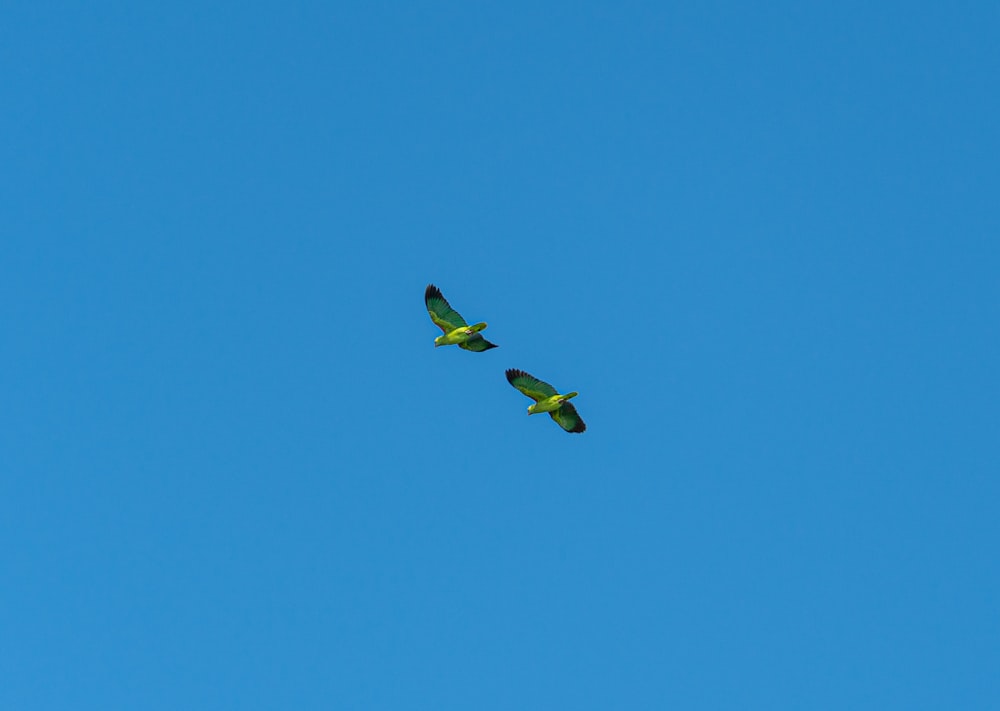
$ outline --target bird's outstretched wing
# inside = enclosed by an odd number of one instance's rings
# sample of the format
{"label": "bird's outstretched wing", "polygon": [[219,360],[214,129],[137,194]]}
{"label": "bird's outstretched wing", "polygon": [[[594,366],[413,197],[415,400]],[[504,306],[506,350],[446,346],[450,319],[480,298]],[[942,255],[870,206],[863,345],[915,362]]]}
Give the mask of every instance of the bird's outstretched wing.
{"label": "bird's outstretched wing", "polygon": [[466,341],[458,344],[460,348],[470,351],[479,352],[485,351],[497,347],[497,345],[490,342],[478,333],[476,333],[468,338]]}
{"label": "bird's outstretched wing", "polygon": [[549,413],[553,420],[562,427],[565,431],[573,433],[583,433],[586,429],[586,425],[579,416],[575,408],[569,401],[561,403],[560,409]]}
{"label": "bird's outstretched wing", "polygon": [[550,385],[542,381],[519,369],[508,369],[505,373],[509,383],[524,394],[537,402],[559,393]]}
{"label": "bird's outstretched wing", "polygon": [[446,334],[460,327],[468,325],[462,316],[453,309],[436,286],[429,284],[425,291],[425,305],[432,321]]}

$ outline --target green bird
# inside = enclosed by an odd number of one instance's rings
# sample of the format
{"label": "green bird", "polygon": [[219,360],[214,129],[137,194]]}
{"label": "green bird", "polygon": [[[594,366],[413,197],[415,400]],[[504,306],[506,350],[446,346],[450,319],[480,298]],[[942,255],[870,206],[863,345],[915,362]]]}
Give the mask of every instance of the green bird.
{"label": "green bird", "polygon": [[587,427],[578,414],[575,408],[568,400],[578,395],[576,391],[565,394],[560,394],[549,384],[538,379],[519,369],[507,369],[506,374],[508,382],[518,390],[536,402],[527,408],[529,415],[541,412],[548,412],[554,421],[569,433],[583,433]]}
{"label": "green bird", "polygon": [[434,340],[435,347],[456,344],[463,349],[476,352],[481,352],[497,347],[478,333],[488,327],[484,321],[470,326],[460,314],[453,309],[436,286],[429,284],[425,291],[425,305],[432,321],[445,333]]}

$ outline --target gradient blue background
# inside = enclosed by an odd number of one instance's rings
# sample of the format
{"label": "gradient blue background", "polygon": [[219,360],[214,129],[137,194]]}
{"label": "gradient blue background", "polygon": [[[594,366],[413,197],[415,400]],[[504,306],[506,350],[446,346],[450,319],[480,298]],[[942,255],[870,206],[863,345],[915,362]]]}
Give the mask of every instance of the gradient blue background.
{"label": "gradient blue background", "polygon": [[[995,2],[656,3],[70,3],[8,3],[0,13],[3,106],[0,115],[0,466],[0,707],[7,709],[1000,709],[1000,421],[999,12]],[[503,369],[519,366],[578,396],[587,433],[565,435],[546,417],[526,418],[527,400],[503,380]],[[468,319],[487,320],[498,349],[482,354],[438,348],[421,297],[433,281]]]}

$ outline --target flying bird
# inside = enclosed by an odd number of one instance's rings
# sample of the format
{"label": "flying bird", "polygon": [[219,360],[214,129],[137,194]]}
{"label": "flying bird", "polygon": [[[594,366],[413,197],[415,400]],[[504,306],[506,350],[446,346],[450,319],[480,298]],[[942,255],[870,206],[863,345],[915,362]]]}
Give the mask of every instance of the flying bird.
{"label": "flying bird", "polygon": [[528,407],[528,415],[542,412],[548,412],[554,421],[569,433],[581,433],[585,431],[586,425],[579,416],[575,408],[568,400],[578,395],[575,391],[564,395],[559,393],[549,384],[538,379],[519,369],[507,369],[506,374],[508,382],[518,390],[536,402]]}
{"label": "flying bird", "polygon": [[456,344],[463,349],[476,352],[485,351],[497,347],[478,333],[488,326],[484,321],[470,326],[460,314],[453,309],[436,286],[429,284],[425,291],[425,305],[432,321],[445,333],[434,340],[435,347]]}

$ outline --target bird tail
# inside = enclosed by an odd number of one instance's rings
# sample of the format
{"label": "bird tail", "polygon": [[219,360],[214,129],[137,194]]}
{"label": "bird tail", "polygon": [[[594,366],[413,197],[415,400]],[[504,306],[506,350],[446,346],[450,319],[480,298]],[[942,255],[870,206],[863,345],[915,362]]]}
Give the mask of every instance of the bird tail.
{"label": "bird tail", "polygon": [[486,322],[481,322],[467,327],[474,332],[478,332],[483,330],[488,327]]}
{"label": "bird tail", "polygon": [[575,391],[573,392],[572,392],[562,396],[562,399],[565,401],[577,396],[579,393]]}

